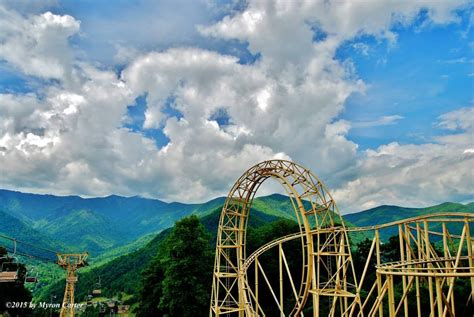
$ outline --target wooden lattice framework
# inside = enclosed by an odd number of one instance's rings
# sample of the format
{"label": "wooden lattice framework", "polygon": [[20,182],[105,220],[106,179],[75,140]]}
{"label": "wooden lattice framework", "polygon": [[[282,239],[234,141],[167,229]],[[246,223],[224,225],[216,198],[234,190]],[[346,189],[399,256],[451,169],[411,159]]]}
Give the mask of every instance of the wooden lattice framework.
{"label": "wooden lattice framework", "polygon": [[[330,302],[328,316],[391,316],[408,316],[408,299],[416,301],[417,316],[455,316],[455,285],[460,279],[468,282],[471,291],[466,307],[472,306],[474,298],[474,266],[473,259],[474,245],[471,236],[474,214],[468,213],[445,213],[422,216],[370,227],[358,228],[345,226],[333,199],[318,179],[308,170],[292,162],[280,160],[272,160],[257,164],[242,175],[232,188],[224,205],[219,223],[211,299],[210,316],[265,316],[259,293],[263,286],[268,290],[266,295],[272,298],[281,316],[303,316],[303,310],[310,306],[313,316],[322,316],[320,305],[323,299]],[[273,241],[261,247],[247,258],[245,252],[246,228],[252,199],[261,184],[269,177],[278,180],[286,190],[294,208],[300,231]],[[371,245],[361,276],[356,276],[352,259],[349,236],[362,233],[371,238]],[[381,249],[382,242],[381,235],[386,230],[399,235],[399,262],[383,263]],[[283,245],[291,241],[301,241],[301,275],[297,274],[290,269]],[[271,285],[263,264],[259,259],[271,249],[278,250],[278,285]],[[366,275],[372,262],[376,263],[376,281],[371,285],[366,285]],[[430,303],[428,308],[421,305],[420,290],[422,286],[428,289]],[[394,280],[401,281],[401,296],[395,297]],[[289,309],[283,304],[290,296],[294,305]],[[442,249],[441,255],[435,246]],[[302,276],[299,280],[295,276]]]}
{"label": "wooden lattice framework", "polygon": [[[294,207],[302,238],[303,249],[302,256],[305,269],[302,272],[300,286],[296,292],[297,300],[290,315],[300,315],[310,294],[316,306],[321,297],[341,298],[356,297],[357,284],[348,284],[348,275],[352,275],[351,280],[355,282],[355,274],[348,241],[347,231],[334,201],[318,178],[307,169],[293,162],[282,160],[271,160],[257,164],[244,173],[232,188],[225,202],[219,223],[211,300],[210,316],[234,314],[244,316],[245,311],[256,310],[250,307],[252,302],[247,291],[244,267],[244,263],[246,259],[245,248],[246,229],[251,203],[258,188],[268,178],[276,179],[283,185]],[[334,272],[326,262],[336,263],[337,267]]]}

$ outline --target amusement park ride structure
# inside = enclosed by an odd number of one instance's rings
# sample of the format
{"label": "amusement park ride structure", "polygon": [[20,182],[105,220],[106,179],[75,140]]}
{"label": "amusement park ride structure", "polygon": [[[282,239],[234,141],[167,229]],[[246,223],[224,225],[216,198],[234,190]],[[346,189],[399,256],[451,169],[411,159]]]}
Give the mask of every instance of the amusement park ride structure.
{"label": "amusement park ride structure", "polygon": [[[272,160],[259,163],[243,174],[233,186],[223,206],[218,228],[210,310],[210,316],[270,316],[261,300],[270,298],[280,316],[301,316],[305,314],[316,316],[408,316],[409,303],[416,306],[417,316],[453,316],[463,314],[455,310],[456,285],[461,281],[470,285],[470,294],[465,306],[472,309],[474,298],[474,244],[471,235],[474,219],[474,213],[443,213],[421,216],[369,227],[346,227],[333,199],[319,179],[307,169],[293,162],[281,160]],[[293,206],[300,229],[297,233],[274,240],[261,247],[246,257],[246,232],[252,200],[261,184],[270,178],[280,181],[287,193]],[[360,233],[371,238],[371,244],[362,273],[356,274],[350,242],[351,236]],[[381,249],[383,242],[380,235],[386,231],[398,233],[399,247],[398,262],[383,263]],[[297,273],[294,267],[290,268],[283,246],[292,241],[299,241],[301,245],[301,267]],[[260,258],[273,250],[278,258],[278,278],[271,283]],[[373,285],[366,285],[367,273],[372,262],[376,262],[376,279]],[[420,295],[427,290],[429,298],[426,306]],[[401,284],[401,290],[395,290],[395,283]]]}

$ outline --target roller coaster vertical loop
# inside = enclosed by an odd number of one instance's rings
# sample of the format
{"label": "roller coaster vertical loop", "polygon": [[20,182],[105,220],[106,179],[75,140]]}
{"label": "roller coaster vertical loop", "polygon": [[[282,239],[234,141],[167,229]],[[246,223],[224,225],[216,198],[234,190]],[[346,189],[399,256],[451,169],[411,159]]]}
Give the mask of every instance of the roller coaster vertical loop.
{"label": "roller coaster vertical loop", "polygon": [[[244,173],[233,186],[224,204],[219,223],[211,300],[210,316],[229,315],[243,316],[254,311],[247,291],[246,278],[243,268],[245,259],[246,231],[252,201],[260,185],[269,178],[275,179],[281,183],[289,195],[294,207],[302,236],[304,251],[302,255],[304,266],[296,303],[290,315],[299,316],[311,292],[315,306],[321,296],[339,297],[356,295],[348,289],[347,276],[354,273],[347,236],[341,216],[334,201],[319,179],[307,169],[293,162],[282,160],[270,160],[257,164]],[[324,232],[324,241],[319,237],[321,229],[332,228],[332,230]],[[336,271],[332,272],[333,262],[337,266]],[[351,279],[356,281],[354,274]],[[324,243],[329,239],[331,243]]]}
{"label": "roller coaster vertical loop", "polygon": [[[474,313],[474,240],[471,234],[474,227],[474,213],[440,213],[414,217],[368,227],[346,227],[333,199],[316,176],[300,165],[285,160],[273,160],[260,163],[252,167],[239,178],[232,188],[224,204],[219,222],[211,299],[210,316],[266,316],[301,316],[305,313],[315,316],[383,316],[388,313],[390,317],[402,315],[408,316],[410,311],[416,310],[418,316],[456,316]],[[292,203],[299,226],[299,232],[268,242],[247,257],[245,248],[247,227],[252,201],[261,184],[269,178],[275,179],[282,184]],[[349,235],[363,234],[370,244],[370,249],[362,256],[364,262],[356,272],[352,257]],[[296,275],[289,263],[283,244],[301,240],[301,277],[299,281],[293,280]],[[381,251],[388,236],[398,234],[396,239],[397,249],[390,250],[396,260],[384,262],[385,257]],[[465,304],[455,299],[456,285],[469,285],[468,296]],[[279,256],[271,270],[277,276],[270,276],[265,267],[265,254]]]}

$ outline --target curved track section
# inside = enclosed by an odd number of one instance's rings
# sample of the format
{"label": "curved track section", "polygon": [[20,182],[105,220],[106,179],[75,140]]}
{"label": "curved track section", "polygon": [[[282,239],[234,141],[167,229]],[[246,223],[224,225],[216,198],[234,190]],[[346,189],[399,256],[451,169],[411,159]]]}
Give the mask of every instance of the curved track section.
{"label": "curved track section", "polygon": [[[242,175],[232,188],[225,202],[220,219],[217,238],[210,316],[251,314],[256,311],[252,306],[252,300],[248,297],[245,272],[243,266],[246,258],[245,249],[246,228],[251,204],[257,190],[264,181],[271,178],[280,182],[290,197],[300,229],[301,236],[303,268],[295,306],[288,315],[299,316],[311,292],[313,297],[324,296],[345,296],[348,292],[345,276],[354,272],[352,264],[347,236],[340,214],[333,199],[319,179],[309,170],[293,162],[282,160],[271,160],[257,164]],[[339,267],[335,273],[325,262],[338,263]],[[324,233],[321,238],[318,229],[332,228],[331,232]],[[279,303],[280,310],[284,303]]]}
{"label": "curved track section", "polygon": [[[272,160],[257,164],[244,173],[233,186],[225,202],[219,222],[211,299],[210,316],[301,316],[305,315],[322,316],[406,316],[410,315],[427,316],[457,316],[474,313],[474,240],[471,235],[474,225],[474,213],[443,213],[420,216],[369,227],[346,227],[333,199],[319,179],[307,169],[295,163],[282,160]],[[247,257],[245,248],[247,227],[252,201],[261,184],[269,178],[279,181],[289,196],[299,225],[299,232],[279,238],[264,245]],[[350,239],[366,238],[366,254],[358,254],[359,263],[356,271],[351,253]],[[466,303],[460,305],[454,289],[460,284],[470,287]],[[390,236],[390,261],[383,262],[387,258],[382,250]],[[269,261],[272,256],[278,257],[273,261]]]}
{"label": "curved track section", "polygon": [[[418,316],[427,315],[440,316],[455,315],[454,304],[456,284],[463,280],[461,283],[471,283],[471,293],[473,289],[474,272],[472,251],[474,247],[474,239],[469,233],[474,224],[474,214],[468,213],[439,213],[427,215],[419,216],[368,227],[350,227],[346,229],[350,236],[359,233],[364,232],[367,237],[372,237],[372,246],[367,256],[366,267],[362,276],[358,276],[359,285],[360,289],[367,284],[364,280],[366,271],[370,262],[377,262],[376,268],[377,282],[373,284],[369,296],[361,299],[362,305],[347,312],[342,316],[372,316],[379,315],[384,316],[384,301],[389,302],[388,313],[393,316],[404,315],[405,305],[410,301],[412,306],[416,306]],[[398,228],[400,243],[399,257],[404,260],[393,262],[381,263],[380,245],[381,245],[380,235],[388,231],[392,232]],[[284,244],[302,238],[302,233],[294,233],[274,240],[260,247],[247,258],[243,266],[245,276],[253,265],[257,265],[260,257],[272,250],[281,249]],[[422,304],[419,295],[423,284],[428,290],[428,295],[432,302],[431,309]],[[397,299],[394,295],[394,281],[402,282],[403,292],[402,297]],[[247,292],[255,299],[256,287],[247,282]],[[248,310],[246,316],[266,316],[263,311]],[[474,305],[471,297],[466,304],[460,305],[467,307]],[[372,302],[372,306],[367,305]]]}

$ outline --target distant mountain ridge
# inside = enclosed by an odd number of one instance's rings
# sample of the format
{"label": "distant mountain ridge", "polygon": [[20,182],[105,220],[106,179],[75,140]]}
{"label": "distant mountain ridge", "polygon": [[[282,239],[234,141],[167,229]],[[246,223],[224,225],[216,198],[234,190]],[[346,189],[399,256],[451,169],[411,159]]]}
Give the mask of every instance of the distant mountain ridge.
{"label": "distant mountain ridge", "polygon": [[465,204],[449,202],[445,202],[434,206],[419,208],[404,207],[389,205],[383,205],[355,213],[344,215],[344,219],[349,221],[358,226],[368,226],[396,221],[405,218],[415,217],[421,215],[438,213],[443,212],[457,212],[474,213],[474,204],[473,202]]}
{"label": "distant mountain ridge", "polygon": [[[139,197],[123,197],[114,195],[96,198],[82,198],[78,196],[62,196],[31,194],[7,190],[0,190],[0,233],[18,238],[17,234],[29,240],[39,241],[44,246],[78,251],[87,250],[95,256],[129,245],[146,236],[173,226],[174,222],[190,214],[204,216],[222,207],[226,197],[216,198],[201,204],[188,204],[176,202],[169,203],[158,200]],[[366,226],[383,223],[417,215],[442,211],[463,212],[474,212],[474,204],[446,203],[426,208],[409,208],[394,206],[381,206],[357,213],[345,215],[344,219],[356,226]],[[278,194],[267,196],[254,199],[252,207],[262,213],[280,218],[295,219],[293,207],[288,197]],[[29,236],[21,235],[20,232],[29,232]]]}
{"label": "distant mountain ridge", "polygon": [[[162,230],[173,225],[175,221],[188,214],[199,213],[202,208],[207,209],[222,204],[223,199],[213,200],[204,204],[167,203],[162,201],[137,197],[131,197],[109,196],[101,198],[83,198],[76,196],[61,196],[30,194],[5,190],[0,190],[0,211],[18,219],[23,224],[28,226],[42,234],[52,238],[76,250],[82,250],[86,249],[94,253],[98,253],[111,248],[126,244],[144,235]],[[6,233],[4,228],[0,225],[0,232]]]}
{"label": "distant mountain ridge", "polygon": [[[445,212],[464,213],[474,213],[474,203],[463,204],[459,203],[446,202],[438,205],[422,208],[411,208],[388,205],[384,205],[380,206],[356,213],[344,215],[344,219],[359,227],[371,226],[400,220],[406,218],[410,218],[425,215]],[[381,236],[384,240],[392,235],[398,234],[397,227],[392,227],[381,232]],[[448,230],[459,231],[461,224],[459,223],[448,224]],[[441,231],[440,223],[432,225],[431,230]]]}
{"label": "distant mountain ridge", "polygon": [[[174,222],[189,214],[205,215],[224,204],[225,197],[216,198],[201,204],[188,204],[176,202],[168,203],[158,200],[139,197],[123,197],[115,195],[97,198],[82,198],[78,196],[61,196],[32,194],[6,190],[0,190],[0,212],[18,220],[15,226],[26,226],[35,231],[36,235],[45,241],[53,240],[73,251],[87,250],[96,256],[108,250],[126,245],[133,241],[151,233],[156,233],[174,225]],[[271,214],[278,216],[291,217],[292,211],[290,202],[280,203],[281,197],[276,195],[255,199],[256,205],[267,206],[273,206]],[[0,233],[11,234],[14,226],[4,227],[0,221]]]}

